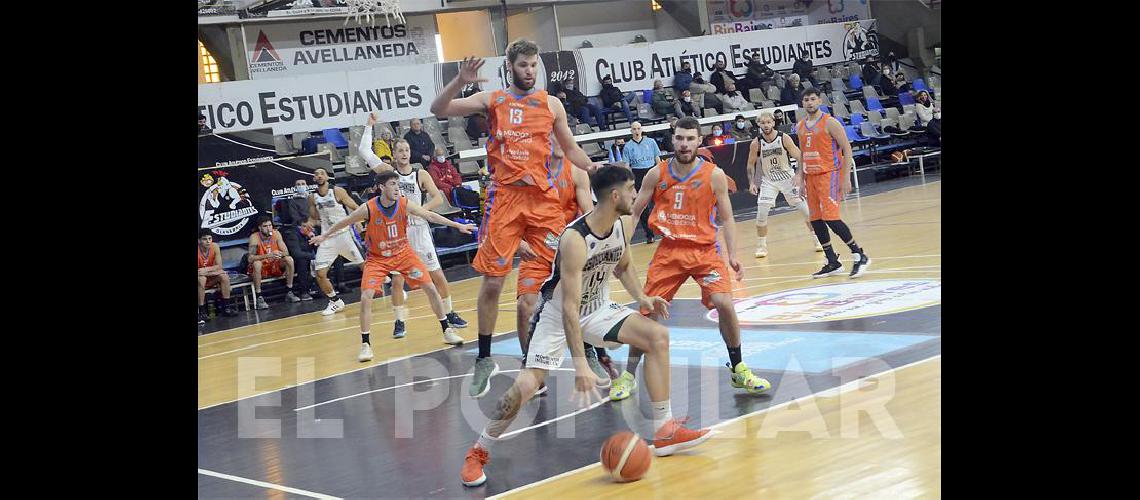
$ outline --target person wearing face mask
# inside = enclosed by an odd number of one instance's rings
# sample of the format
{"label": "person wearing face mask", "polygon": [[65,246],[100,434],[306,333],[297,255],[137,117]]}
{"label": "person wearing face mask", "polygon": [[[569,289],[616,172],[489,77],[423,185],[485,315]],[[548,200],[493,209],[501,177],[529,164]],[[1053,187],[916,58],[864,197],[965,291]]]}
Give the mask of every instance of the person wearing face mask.
{"label": "person wearing face mask", "polygon": [[725,93],[725,81],[732,81],[734,85],[738,83],[738,78],[731,72],[727,70],[725,61],[721,59],[717,59],[713,73],[709,80],[711,84],[715,87],[718,94],[722,94]]}
{"label": "person wearing face mask", "polygon": [[621,110],[625,115],[627,122],[631,123],[634,121],[630,108],[630,104],[636,100],[636,93],[631,92],[623,94],[617,87],[613,85],[612,77],[606,76],[602,81],[603,87],[599,95],[606,110]]}
{"label": "person wearing face mask", "polygon": [[730,81],[725,81],[725,93],[717,95],[723,107],[721,111],[722,114],[751,110],[752,106],[749,102],[736,87],[734,83]]}
{"label": "person wearing face mask", "polygon": [[252,234],[249,239],[248,254],[248,267],[247,272],[252,279],[254,291],[257,297],[255,304],[255,309],[269,309],[261,290],[261,283],[264,278],[285,276],[287,292],[286,297],[287,302],[299,302],[300,298],[293,294],[294,262],[288,251],[280,233],[273,228],[272,218],[266,214],[258,218],[258,231]]}
{"label": "person wearing face mask", "polygon": [[681,95],[681,99],[674,102],[674,111],[678,117],[701,117],[701,110],[693,104],[691,92],[690,90],[684,90]]}
{"label": "person wearing face mask", "polygon": [[664,86],[662,81],[658,79],[654,81],[653,91],[651,97],[651,101],[650,105],[657,114],[664,116],[674,112],[674,99],[673,95],[665,91]]}
{"label": "person wearing face mask", "polygon": [[713,146],[717,146],[725,144],[733,137],[725,132],[724,125],[720,123],[713,125],[711,133],[705,139],[702,145],[706,147]]}
{"label": "person wearing face mask", "polygon": [[280,200],[275,205],[274,212],[279,217],[281,224],[279,230],[290,255],[294,260],[298,273],[295,281],[302,301],[313,300],[309,291],[312,284],[311,263],[315,256],[315,248],[308,244],[308,238],[312,236],[312,226],[308,224],[310,207],[308,198],[310,187],[305,179],[296,179],[295,184],[295,191],[292,197]]}
{"label": "person wearing face mask", "polygon": [[756,134],[751,122],[742,115],[737,115],[734,120],[730,133],[737,143],[739,142],[753,139]]}
{"label": "person wearing face mask", "polygon": [[435,155],[432,162],[427,169],[429,174],[437,187],[446,199],[451,199],[453,189],[462,184],[462,177],[458,171],[445,155],[443,148],[437,146],[435,150]]}

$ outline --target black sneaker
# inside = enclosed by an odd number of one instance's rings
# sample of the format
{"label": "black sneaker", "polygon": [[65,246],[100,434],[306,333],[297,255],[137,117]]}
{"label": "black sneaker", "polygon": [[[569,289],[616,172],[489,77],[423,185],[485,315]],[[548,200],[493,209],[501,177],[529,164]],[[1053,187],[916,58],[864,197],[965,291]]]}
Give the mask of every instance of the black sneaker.
{"label": "black sneaker", "polygon": [[446,315],[447,320],[450,326],[457,328],[466,328],[469,323],[464,320],[455,312],[451,312]]}
{"label": "black sneaker", "polygon": [[200,311],[198,313],[198,325],[202,325],[205,324],[208,319],[208,315]]}
{"label": "black sneaker", "polygon": [[402,338],[406,335],[406,330],[405,323],[400,320],[395,320],[394,325],[393,338]]}
{"label": "black sneaker", "polygon": [[850,278],[857,278],[866,272],[871,261],[871,259],[864,253],[860,253],[858,254],[853,254],[854,260],[852,272],[850,274]]}
{"label": "black sneaker", "polygon": [[239,315],[233,305],[228,305],[224,307],[223,315],[226,316],[231,317]]}
{"label": "black sneaker", "polygon": [[839,261],[827,262],[818,272],[812,274],[812,278],[822,278],[843,272],[844,269],[842,265]]}

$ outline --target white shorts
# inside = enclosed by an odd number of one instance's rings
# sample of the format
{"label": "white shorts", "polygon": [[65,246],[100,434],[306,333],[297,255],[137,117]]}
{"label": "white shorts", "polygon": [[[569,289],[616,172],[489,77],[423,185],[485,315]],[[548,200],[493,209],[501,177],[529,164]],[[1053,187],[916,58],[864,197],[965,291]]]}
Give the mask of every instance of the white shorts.
{"label": "white shorts", "polygon": [[432,232],[429,225],[414,225],[410,224],[407,229],[407,234],[410,246],[413,250],[420,258],[429,272],[433,272],[441,269],[436,253],[432,236]]}
{"label": "white shorts", "polygon": [[324,269],[330,267],[338,255],[344,257],[352,263],[357,264],[363,263],[364,260],[359,249],[356,244],[350,231],[345,231],[340,234],[326,240],[318,247],[314,261],[314,265],[317,270]]}
{"label": "white shorts", "polygon": [[767,206],[767,210],[775,205],[777,196],[781,191],[784,195],[786,200],[791,206],[796,207],[804,202],[802,194],[798,192],[798,189],[795,184],[794,178],[783,181],[771,181],[765,176],[761,181],[758,193],[758,211],[763,210],[760,206]]}
{"label": "white shorts", "polygon": [[[530,325],[530,336],[526,363],[526,367],[550,370],[561,367],[565,357],[568,345],[563,324],[560,304],[542,300]],[[637,311],[612,301],[608,301],[589,314],[580,318],[582,336],[584,341],[592,346],[615,349],[623,345],[616,340],[617,330],[614,328],[630,315],[638,314]],[[614,330],[610,340],[605,338],[611,330]]]}

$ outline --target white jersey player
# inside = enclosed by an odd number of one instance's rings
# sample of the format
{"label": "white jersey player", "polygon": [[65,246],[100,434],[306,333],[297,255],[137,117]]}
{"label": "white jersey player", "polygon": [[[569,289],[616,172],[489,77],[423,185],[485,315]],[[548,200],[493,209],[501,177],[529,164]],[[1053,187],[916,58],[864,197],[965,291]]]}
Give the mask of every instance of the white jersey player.
{"label": "white jersey player", "polygon": [[[424,208],[430,210],[443,204],[443,196],[428,173],[420,168],[413,168],[410,163],[410,145],[403,139],[397,140],[392,149],[394,166],[385,163],[377,157],[372,149],[372,129],[376,122],[375,114],[371,114],[358,147],[358,152],[376,173],[394,169],[399,176],[398,181],[401,194],[418,203]],[[444,303],[449,324],[456,328],[465,328],[468,324],[453,309],[447,280],[441,268],[435,249],[430,226],[423,218],[411,215],[408,222],[407,235],[411,247],[425,265]],[[392,285],[392,302],[396,318],[393,335],[397,338],[403,337],[406,331],[407,309],[405,305],[406,295],[403,291],[404,279],[398,275],[394,275]]]}
{"label": "white jersey player", "polygon": [[801,161],[801,152],[789,136],[776,130],[774,118],[771,112],[764,112],[758,118],[762,133],[755,138],[750,145],[747,170],[751,194],[758,194],[756,219],[757,241],[755,256],[759,258],[768,256],[766,238],[768,230],[767,221],[770,210],[774,207],[778,194],[783,193],[786,201],[803,215],[805,223],[815,245],[816,251],[823,251],[810,226],[808,204],[797,188],[800,173],[792,169],[791,158]]}
{"label": "white jersey player", "polygon": [[317,190],[309,195],[309,226],[314,225],[319,220],[322,232],[328,238],[318,247],[314,261],[318,284],[330,301],[321,315],[331,315],[346,308],[343,300],[339,298],[328,277],[328,271],[333,262],[338,256],[342,256],[352,264],[361,264],[364,260],[350,230],[346,228],[334,234],[327,233],[333,225],[345,217],[358,206],[344,188],[330,186],[328,171],[318,168],[314,173],[314,181],[317,185]]}

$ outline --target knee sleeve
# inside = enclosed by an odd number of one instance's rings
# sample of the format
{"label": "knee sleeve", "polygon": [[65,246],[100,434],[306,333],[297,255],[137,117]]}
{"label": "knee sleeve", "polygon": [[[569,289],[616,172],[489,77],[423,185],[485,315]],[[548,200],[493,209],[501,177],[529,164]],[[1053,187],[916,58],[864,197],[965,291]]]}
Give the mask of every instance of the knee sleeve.
{"label": "knee sleeve", "polygon": [[848,226],[842,220],[832,220],[830,221],[825,221],[827,226],[838,236],[840,237],[842,241],[846,243],[852,241],[852,235]]}
{"label": "knee sleeve", "polygon": [[830,242],[830,236],[827,224],[821,220],[812,220],[810,223],[821,245],[828,245]]}

